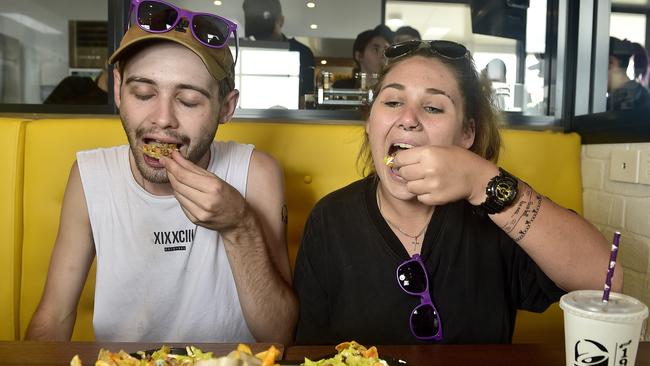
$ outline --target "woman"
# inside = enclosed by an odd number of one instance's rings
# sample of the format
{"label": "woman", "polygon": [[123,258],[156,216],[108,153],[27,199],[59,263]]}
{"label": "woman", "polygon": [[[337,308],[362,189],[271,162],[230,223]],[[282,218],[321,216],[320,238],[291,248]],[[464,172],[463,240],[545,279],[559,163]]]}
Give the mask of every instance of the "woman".
{"label": "woman", "polygon": [[[301,309],[296,343],[334,343],[350,339],[369,344],[404,344],[424,342],[462,343],[506,343],[511,341],[517,308],[541,312],[568,290],[601,287],[609,256],[608,242],[595,228],[576,214],[555,204],[495,165],[500,145],[497,127],[498,115],[491,102],[491,90],[480,82],[470,54],[462,45],[446,41],[410,41],[390,46],[386,51],[388,62],[378,82],[366,126],[365,153],[375,170],[371,175],[323,198],[314,208],[307,223],[295,270],[295,287],[299,296]],[[621,288],[621,273],[616,272],[614,290]]]}
{"label": "woman", "polygon": [[[615,37],[610,37],[608,69],[608,87],[607,110],[627,110],[650,106],[650,94],[646,87],[647,83],[648,55],[643,46],[637,43],[633,43],[626,39],[622,40]],[[631,80],[627,74],[627,69],[631,59],[634,64],[634,73],[635,79]]]}

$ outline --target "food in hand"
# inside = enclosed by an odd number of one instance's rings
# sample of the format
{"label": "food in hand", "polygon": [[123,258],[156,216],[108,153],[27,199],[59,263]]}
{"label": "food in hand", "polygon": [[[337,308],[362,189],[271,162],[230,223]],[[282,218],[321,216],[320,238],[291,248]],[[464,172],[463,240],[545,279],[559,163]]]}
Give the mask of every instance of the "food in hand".
{"label": "food in hand", "polygon": [[307,358],[306,357],[303,366],[387,366],[386,361],[380,359],[377,349],[375,346],[368,348],[354,341],[349,342],[344,342],[336,346],[335,348],[338,353],[334,357],[326,359],[322,359],[317,361],[312,361]]}
{"label": "food in hand", "polygon": [[388,153],[384,158],[384,164],[391,168],[393,168],[395,163],[394,161],[396,155],[398,151],[413,148],[414,146],[409,144],[403,143],[394,143],[389,149]]}
{"label": "food in hand", "polygon": [[148,156],[158,159],[162,156],[169,157],[171,156],[173,151],[178,151],[177,145],[172,143],[152,142],[153,143],[146,144],[142,146],[143,153]]}
{"label": "food in hand", "polygon": [[384,164],[391,168],[394,167],[394,156],[388,156],[388,155],[384,157]]}
{"label": "food in hand", "polygon": [[[212,352],[204,352],[198,348],[191,346],[186,347],[186,355],[174,354],[168,346],[164,346],[149,355],[142,351],[137,352],[137,357],[123,351],[114,353],[104,349],[100,350],[95,366],[271,366],[275,365],[275,360],[280,356],[280,352],[276,347],[272,346],[266,351],[253,355],[249,346],[241,343],[237,348],[226,356],[214,358]],[[69,364],[72,366],[83,366],[79,357],[76,354]]]}

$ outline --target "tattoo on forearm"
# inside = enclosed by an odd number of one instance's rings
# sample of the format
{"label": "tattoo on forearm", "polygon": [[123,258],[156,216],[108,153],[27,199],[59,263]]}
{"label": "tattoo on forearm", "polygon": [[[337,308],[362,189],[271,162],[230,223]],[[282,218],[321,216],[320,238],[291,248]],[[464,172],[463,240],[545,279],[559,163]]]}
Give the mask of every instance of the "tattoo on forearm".
{"label": "tattoo on forearm", "polygon": [[523,213],[530,209],[531,202],[530,197],[532,193],[532,189],[526,184],[524,184],[525,190],[521,194],[521,198],[517,205],[516,209],[506,224],[503,229],[508,234],[513,231],[517,224],[521,219],[523,217]]}
{"label": "tattoo on forearm", "polygon": [[282,222],[286,225],[288,224],[288,209],[286,204],[283,204],[281,210],[281,218]]}
{"label": "tattoo on forearm", "polygon": [[516,235],[511,235],[515,241],[520,241],[525,237],[536,218],[540,210],[543,198],[540,194],[533,191],[531,187],[524,183],[525,188],[521,194],[521,198],[517,205],[516,209],[506,224],[503,228],[504,231],[509,234],[516,230]]}
{"label": "tattoo on forearm", "polygon": [[515,241],[519,241],[523,239],[529,230],[539,211],[541,206],[542,200],[542,196],[536,193],[534,198],[535,204],[535,208],[528,212],[528,211],[523,215],[527,218],[524,222],[524,226],[518,233],[517,237],[514,238]]}

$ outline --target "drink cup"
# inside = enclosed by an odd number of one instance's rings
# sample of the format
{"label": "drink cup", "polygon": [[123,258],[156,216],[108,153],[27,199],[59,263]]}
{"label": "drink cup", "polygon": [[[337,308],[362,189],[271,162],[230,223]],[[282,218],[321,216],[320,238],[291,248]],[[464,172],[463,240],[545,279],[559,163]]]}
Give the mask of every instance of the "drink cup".
{"label": "drink cup", "polygon": [[608,303],[602,302],[603,292],[595,290],[580,290],[568,293],[560,298],[560,306],[564,312],[566,366],[586,365],[595,366],[607,366],[634,365],[643,322],[648,315],[648,307],[633,297],[617,293],[611,292]]}

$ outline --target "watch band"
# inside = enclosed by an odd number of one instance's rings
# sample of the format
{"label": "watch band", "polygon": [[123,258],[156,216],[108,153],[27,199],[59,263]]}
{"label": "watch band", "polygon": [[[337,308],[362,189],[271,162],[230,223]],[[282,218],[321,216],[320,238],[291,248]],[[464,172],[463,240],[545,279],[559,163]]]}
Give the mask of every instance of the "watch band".
{"label": "watch band", "polygon": [[498,168],[500,173],[489,181],[486,187],[486,200],[478,206],[475,206],[475,211],[480,214],[493,214],[500,213],[515,202],[518,192],[518,179],[514,176],[502,168]]}

